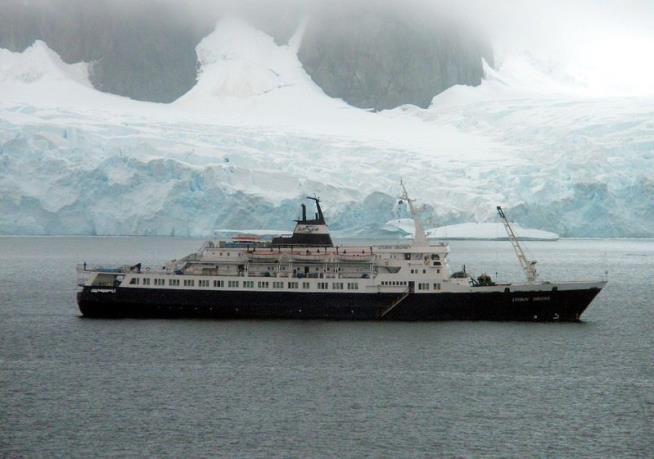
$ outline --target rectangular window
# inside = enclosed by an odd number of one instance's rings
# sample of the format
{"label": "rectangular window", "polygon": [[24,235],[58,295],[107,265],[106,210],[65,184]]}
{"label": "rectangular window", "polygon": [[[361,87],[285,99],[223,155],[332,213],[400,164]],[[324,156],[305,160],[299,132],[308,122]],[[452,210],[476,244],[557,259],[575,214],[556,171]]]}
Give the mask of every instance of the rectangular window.
{"label": "rectangular window", "polygon": [[328,289],[328,283],[326,282],[319,282],[317,286],[318,289]]}
{"label": "rectangular window", "polygon": [[310,283],[308,282],[303,282],[303,287],[301,288],[306,289],[310,289]]}
{"label": "rectangular window", "polygon": [[278,288],[276,289],[283,288],[284,285],[283,282],[273,282],[273,288]]}
{"label": "rectangular window", "polygon": [[139,278],[133,278],[131,279],[129,284],[132,285],[139,285]]}
{"label": "rectangular window", "polygon": [[358,290],[358,283],[348,283],[347,286],[348,290]]}
{"label": "rectangular window", "polygon": [[239,281],[228,281],[228,287],[233,288],[238,288],[239,286]]}
{"label": "rectangular window", "polygon": [[194,286],[194,280],[192,279],[185,279],[183,283],[184,286],[190,287]]}
{"label": "rectangular window", "polygon": [[246,288],[253,288],[254,286],[254,281],[244,281],[243,283],[243,287]]}
{"label": "rectangular window", "polygon": [[169,279],[169,286],[179,286],[179,279]]}
{"label": "rectangular window", "polygon": [[342,290],[343,288],[343,283],[339,282],[336,282],[332,283],[332,288],[335,290]]}
{"label": "rectangular window", "polygon": [[433,289],[436,290],[440,290],[441,286],[441,284],[439,283],[434,283],[433,285]]}
{"label": "rectangular window", "polygon": [[213,282],[213,286],[216,287],[223,287],[224,285],[224,281],[220,280],[214,280]]}
{"label": "rectangular window", "polygon": [[200,288],[201,287],[209,287],[209,280],[199,280],[198,284]]}
{"label": "rectangular window", "polygon": [[298,289],[299,285],[298,282],[289,282],[288,284],[288,288],[291,289]]}
{"label": "rectangular window", "polygon": [[258,288],[268,288],[269,286],[269,282],[259,281],[257,285]]}
{"label": "rectangular window", "polygon": [[150,278],[143,278],[143,285],[150,285]]}

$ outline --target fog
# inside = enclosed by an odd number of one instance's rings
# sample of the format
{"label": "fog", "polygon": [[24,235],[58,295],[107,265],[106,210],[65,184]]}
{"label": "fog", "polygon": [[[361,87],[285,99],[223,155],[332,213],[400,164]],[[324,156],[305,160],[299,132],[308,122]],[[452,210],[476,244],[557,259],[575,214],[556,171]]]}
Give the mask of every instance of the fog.
{"label": "fog", "polygon": [[300,17],[307,16],[316,21],[329,21],[343,16],[329,14],[334,11],[351,12],[354,17],[359,10],[392,9],[404,17],[422,21],[450,21],[458,27],[465,23],[473,30],[487,38],[493,46],[496,66],[501,67],[504,58],[515,53],[527,53],[547,66],[584,84],[593,95],[635,95],[654,94],[654,63],[650,57],[654,52],[654,2],[650,0],[480,0],[413,0],[403,1],[377,0],[204,0],[46,0],[2,0],[5,6],[12,4],[56,9],[60,6],[94,9],[108,15],[136,14],[155,15],[164,10],[190,27],[204,31],[223,15],[242,15],[259,24],[265,24],[268,31],[280,31],[278,35],[283,37]]}

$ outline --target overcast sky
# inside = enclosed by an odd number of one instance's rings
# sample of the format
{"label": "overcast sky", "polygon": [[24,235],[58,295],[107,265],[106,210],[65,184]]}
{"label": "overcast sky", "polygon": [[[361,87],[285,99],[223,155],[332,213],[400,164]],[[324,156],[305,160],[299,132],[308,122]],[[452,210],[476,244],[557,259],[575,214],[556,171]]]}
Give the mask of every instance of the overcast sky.
{"label": "overcast sky", "polygon": [[[485,12],[478,17],[478,22],[488,28],[500,65],[503,55],[522,50],[529,50],[532,54],[561,67],[560,70],[585,81],[591,91],[599,95],[654,95],[654,0],[576,0],[572,1],[508,0],[480,1],[476,1]],[[467,6],[469,12],[475,6],[470,2]]]}

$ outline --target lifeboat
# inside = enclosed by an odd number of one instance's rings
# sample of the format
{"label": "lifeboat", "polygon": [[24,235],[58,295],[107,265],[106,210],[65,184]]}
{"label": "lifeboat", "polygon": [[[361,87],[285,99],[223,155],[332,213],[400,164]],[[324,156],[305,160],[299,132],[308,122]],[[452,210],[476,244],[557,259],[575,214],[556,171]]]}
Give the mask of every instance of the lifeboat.
{"label": "lifeboat", "polygon": [[338,261],[347,262],[370,262],[374,259],[374,255],[367,252],[365,253],[340,253],[337,257]]}
{"label": "lifeboat", "polygon": [[293,252],[290,256],[291,260],[298,261],[323,262],[326,262],[330,260],[333,254],[331,253],[317,252],[313,252],[309,250],[305,252]]}
{"label": "lifeboat", "polygon": [[253,262],[260,262],[275,263],[280,261],[281,255],[278,251],[253,251],[247,253],[248,259]]}

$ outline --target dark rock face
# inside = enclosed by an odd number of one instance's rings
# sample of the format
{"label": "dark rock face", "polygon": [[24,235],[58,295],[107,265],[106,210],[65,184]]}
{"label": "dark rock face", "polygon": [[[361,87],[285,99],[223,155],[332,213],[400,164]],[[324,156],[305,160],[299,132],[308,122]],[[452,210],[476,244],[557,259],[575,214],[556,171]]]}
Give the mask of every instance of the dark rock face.
{"label": "dark rock face", "polygon": [[195,47],[199,40],[210,31],[209,27],[192,24],[189,18],[179,18],[174,10],[163,3],[156,8],[148,8],[146,3],[136,2],[131,7],[113,8],[110,0],[76,1],[43,1],[3,0],[0,9],[0,47],[19,52],[30,46],[37,39],[43,40],[68,63],[84,61],[91,63],[91,81],[97,89],[129,97],[134,99],[158,102],[171,102],[192,88],[196,81],[196,62]]}
{"label": "dark rock face", "polygon": [[[330,96],[340,98],[357,107],[383,109],[409,104],[427,107],[435,95],[455,84],[478,85],[482,77],[481,57],[493,60],[490,52],[473,30],[458,22],[438,18],[433,12],[420,15],[419,7],[402,9],[369,2],[355,4],[322,2],[320,6],[309,9],[291,4],[274,8],[274,13],[250,9],[241,11],[253,24],[272,35],[280,45],[286,43],[304,14],[308,14],[310,18],[298,56],[314,81]],[[218,6],[200,17],[172,2],[118,2],[110,0],[3,0],[0,9],[0,47],[21,52],[37,39],[43,40],[67,62],[91,61],[91,80],[95,87],[103,91],[154,102],[172,102],[194,86],[197,74],[195,48],[198,42],[211,31],[223,12]]]}
{"label": "dark rock face", "polygon": [[479,85],[483,76],[482,57],[492,64],[492,54],[489,47],[483,44],[474,31],[460,23],[453,23],[426,13],[423,18],[417,17],[417,11],[412,9],[410,14],[399,8],[386,6],[378,8],[342,9],[337,8],[321,13],[309,22],[299,54],[299,58],[312,79],[330,96],[340,98],[354,106],[378,110],[392,108],[405,104],[413,104],[424,108],[428,106],[435,95],[456,84]]}

